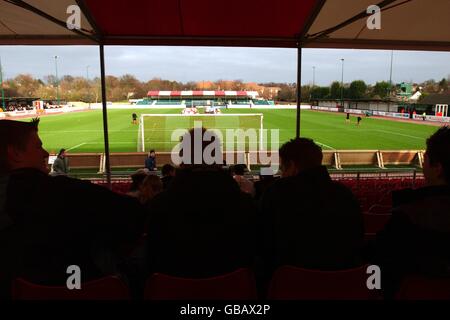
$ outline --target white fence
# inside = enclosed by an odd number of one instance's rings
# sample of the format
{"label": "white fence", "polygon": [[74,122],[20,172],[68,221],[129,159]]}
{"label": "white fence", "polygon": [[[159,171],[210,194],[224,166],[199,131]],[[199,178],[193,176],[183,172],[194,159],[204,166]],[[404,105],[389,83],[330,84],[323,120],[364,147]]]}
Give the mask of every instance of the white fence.
{"label": "white fence", "polygon": [[[441,122],[450,123],[450,117],[436,116],[431,116],[427,115],[425,118],[427,119],[425,120],[436,122]],[[421,115],[416,114],[412,117],[417,120],[423,120],[423,116]]]}
{"label": "white fence", "polygon": [[[357,114],[364,114],[367,112],[373,114],[371,115],[379,116],[395,118],[408,119],[411,117],[408,113],[399,113],[380,111],[374,111],[355,109],[346,109],[348,108],[342,110],[346,113]],[[450,123],[450,117],[445,117],[439,116],[441,117],[427,115],[426,120],[430,121],[439,122]],[[312,106],[311,109],[315,110],[333,112],[338,112],[343,109],[332,107],[324,107]],[[417,114],[412,116],[416,120],[423,120],[423,116]]]}
{"label": "white fence", "polygon": [[0,113],[0,118],[6,118],[11,117],[9,118],[22,117],[32,117],[39,116],[45,114],[56,114],[72,112],[87,110],[88,108],[89,107],[79,106],[71,106],[67,105],[60,108],[43,109],[41,112],[37,113],[35,108],[34,108],[30,110],[17,110],[10,112],[6,112]]}
{"label": "white fence", "polygon": [[315,110],[324,111],[335,112],[339,112],[339,109],[334,107],[325,107],[315,106],[311,106],[311,109]]}
{"label": "white fence", "polygon": [[396,118],[409,119],[409,116],[410,117],[408,113],[396,113],[392,112],[378,111],[373,111],[373,115],[381,116],[390,117]]}
{"label": "white fence", "polygon": [[345,114],[346,113],[357,114],[363,114],[368,111],[365,110],[353,109],[344,109]]}

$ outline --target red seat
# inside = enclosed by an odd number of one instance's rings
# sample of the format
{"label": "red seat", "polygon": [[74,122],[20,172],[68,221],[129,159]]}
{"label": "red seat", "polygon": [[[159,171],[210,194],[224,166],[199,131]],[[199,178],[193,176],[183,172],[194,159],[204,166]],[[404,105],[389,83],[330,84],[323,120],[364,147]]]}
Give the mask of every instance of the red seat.
{"label": "red seat", "polygon": [[392,195],[390,191],[387,193],[385,193],[383,194],[378,202],[379,205],[390,207],[392,206]]}
{"label": "red seat", "polygon": [[337,271],[321,271],[305,269],[291,266],[283,266],[276,271],[271,281],[268,298],[274,300],[364,300],[374,298],[378,293],[368,289],[366,283],[369,276],[366,272],[367,266],[364,266],[352,269]]}
{"label": "red seat", "polygon": [[375,234],[382,230],[386,224],[390,219],[392,215],[390,214],[375,214],[370,213],[366,214],[363,214],[364,223],[365,231],[366,234]]}
{"label": "red seat", "polygon": [[147,281],[144,294],[144,298],[150,300],[257,300],[256,287],[253,273],[248,269],[240,269],[234,272],[216,277],[201,279],[192,279],[175,277],[157,273],[151,276]]}
{"label": "red seat", "polygon": [[46,286],[34,284],[20,278],[13,281],[12,292],[13,299],[18,300],[126,300],[130,299],[128,287],[117,277],[111,276],[88,282],[81,284],[81,289],[76,289],[70,290],[66,287]]}
{"label": "red seat", "polygon": [[365,198],[365,206],[370,209],[373,205],[377,204],[378,200],[379,200],[379,196],[377,194],[373,193],[368,195],[367,195],[363,198]]}
{"label": "red seat", "polygon": [[397,299],[406,300],[450,300],[450,278],[434,278],[423,276],[413,275],[404,278],[401,286],[399,291],[396,296]]}
{"label": "red seat", "polygon": [[390,214],[392,210],[392,206],[382,205],[378,204],[374,204],[369,208],[368,213],[377,215],[380,214],[380,215],[385,214]]}
{"label": "red seat", "polygon": [[136,256],[141,254],[144,249],[145,251],[146,240],[147,242],[147,233],[142,233],[140,237],[136,242],[132,243],[129,244],[122,247],[120,253],[125,256],[130,257]]}

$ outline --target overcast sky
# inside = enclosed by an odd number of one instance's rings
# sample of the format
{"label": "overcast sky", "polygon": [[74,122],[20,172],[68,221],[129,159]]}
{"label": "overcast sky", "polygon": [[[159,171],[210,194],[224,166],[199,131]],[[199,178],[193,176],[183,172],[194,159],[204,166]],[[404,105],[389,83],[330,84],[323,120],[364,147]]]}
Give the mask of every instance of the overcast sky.
{"label": "overcast sky", "polygon": [[[105,47],[106,74],[118,76],[129,73],[144,81],[157,77],[165,79],[181,81],[195,81],[224,79],[229,80],[240,79],[246,82],[296,82],[296,49],[239,48],[209,47]],[[49,74],[55,74],[55,62],[54,55],[58,56],[58,75],[86,76],[87,66],[89,66],[89,78],[99,76],[99,51],[97,46],[0,46],[0,55],[3,67],[4,77],[11,78],[20,73],[28,73],[40,79]],[[302,84],[312,83],[314,65],[316,67],[315,80],[318,85],[329,85],[332,81],[341,79],[341,58],[345,59],[344,70],[344,82],[362,79],[368,83],[389,79],[391,51],[367,50],[303,49]],[[450,75],[450,52],[394,51],[393,70],[393,82],[409,81],[420,82],[433,78],[439,80]]]}

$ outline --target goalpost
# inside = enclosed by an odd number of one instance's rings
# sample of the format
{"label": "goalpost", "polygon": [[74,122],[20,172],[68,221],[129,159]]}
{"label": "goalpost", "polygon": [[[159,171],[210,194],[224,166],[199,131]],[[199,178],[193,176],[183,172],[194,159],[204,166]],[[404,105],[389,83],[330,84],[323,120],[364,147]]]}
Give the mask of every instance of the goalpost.
{"label": "goalpost", "polygon": [[257,136],[260,150],[263,146],[263,113],[251,113],[247,114],[156,114],[141,114],[140,117],[137,144],[137,152],[145,152],[151,149],[166,151],[170,151],[172,146],[178,143],[171,141],[171,135],[174,130],[179,129],[190,129],[194,127],[194,121],[202,121],[202,126],[207,129],[220,130],[224,138],[226,138],[225,129],[240,129],[244,130],[251,129],[256,129]]}

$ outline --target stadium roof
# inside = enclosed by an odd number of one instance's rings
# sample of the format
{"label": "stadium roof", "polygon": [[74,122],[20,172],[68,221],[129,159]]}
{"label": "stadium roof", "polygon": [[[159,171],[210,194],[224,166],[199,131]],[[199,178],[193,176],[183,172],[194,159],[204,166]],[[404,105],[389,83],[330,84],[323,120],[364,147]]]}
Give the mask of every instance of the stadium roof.
{"label": "stadium roof", "polygon": [[205,96],[218,97],[228,96],[226,97],[250,97],[254,98],[254,97],[258,96],[258,92],[254,91],[161,91],[155,90],[153,91],[149,91],[147,95],[151,97],[181,97],[179,96],[188,97],[201,97]]}
{"label": "stadium roof", "polygon": [[431,94],[427,96],[426,96],[419,102],[422,104],[427,104],[431,105],[442,104],[450,105],[450,91],[449,93],[437,94]]}
{"label": "stadium roof", "polygon": [[[448,16],[450,9],[450,0],[278,0],[274,1],[244,0],[213,1],[209,0],[130,0],[124,1],[98,0],[0,0],[0,45],[12,44],[47,45],[81,44],[128,45],[177,45],[298,47],[300,42],[302,47],[403,49],[418,50],[450,50],[450,20]],[[82,12],[80,30],[71,31],[66,27],[67,9],[69,5],[79,5]],[[370,30],[366,26],[368,5],[377,4],[381,9],[381,29]]]}

